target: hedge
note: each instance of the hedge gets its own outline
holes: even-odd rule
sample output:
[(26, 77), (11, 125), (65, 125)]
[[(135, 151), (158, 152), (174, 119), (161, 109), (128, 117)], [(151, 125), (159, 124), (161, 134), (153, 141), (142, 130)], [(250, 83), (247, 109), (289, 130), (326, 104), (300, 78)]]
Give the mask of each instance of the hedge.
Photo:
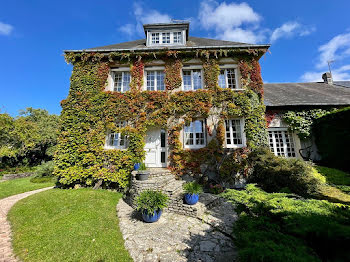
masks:
[(313, 132), (315, 136), (315, 140), (318, 150), (318, 151), (322, 158), (322, 163), (326, 166), (335, 167), (343, 170), (350, 171), (350, 166), (348, 162), (350, 154), (350, 130), (349, 126), (350, 116), (350, 106), (330, 113), (316, 120), (313, 126)]

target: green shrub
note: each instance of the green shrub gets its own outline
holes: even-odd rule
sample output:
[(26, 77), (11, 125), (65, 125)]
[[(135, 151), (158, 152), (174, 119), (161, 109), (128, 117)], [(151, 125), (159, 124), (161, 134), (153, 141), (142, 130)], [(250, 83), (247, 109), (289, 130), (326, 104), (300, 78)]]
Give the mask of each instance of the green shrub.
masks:
[(253, 172), (249, 178), (249, 182), (256, 183), (268, 192), (278, 192), (287, 188), (292, 192), (305, 197), (316, 196), (318, 191), (318, 188), (326, 182), (325, 178), (320, 175), (309, 163), (299, 159), (289, 159), (282, 157), (277, 157), (267, 148), (259, 148), (251, 153), (249, 157), (253, 167)]
[(57, 180), (53, 178), (54, 164), (55, 166), (54, 161), (50, 161), (43, 163), (36, 168), (33, 176), (30, 181), (34, 183), (38, 183), (51, 182), (55, 180)]
[(245, 190), (236, 190), (230, 189), (226, 191), (221, 195), (235, 204), (239, 218), (234, 227), (235, 243), (239, 249), (239, 256), (241, 261), (328, 261), (350, 261), (350, 253), (347, 251), (350, 244), (350, 206), (341, 204), (332, 203), (323, 200), (307, 199), (300, 199), (297, 195), (282, 193), (268, 193), (264, 191), (252, 184), (248, 184)]
[(163, 193), (159, 191), (149, 190), (145, 190), (140, 193), (140, 195), (136, 198), (135, 202), (137, 207), (137, 210), (145, 211), (149, 214), (153, 214), (155, 212), (153, 211), (161, 210), (166, 207), (167, 207), (168, 197), (168, 196)]
[(348, 161), (350, 153), (350, 130), (349, 126), (350, 116), (350, 107), (348, 107), (343, 109), (335, 111), (324, 116), (316, 120), (313, 126), (313, 132), (315, 136), (315, 140), (318, 150), (318, 151), (322, 158), (322, 163), (327, 166), (334, 167), (347, 171), (350, 171), (350, 166)]
[(183, 188), (185, 192), (185, 193), (192, 194), (199, 194), (204, 191), (203, 190), (201, 185), (194, 181), (193, 182), (189, 182), (184, 184), (183, 187)]

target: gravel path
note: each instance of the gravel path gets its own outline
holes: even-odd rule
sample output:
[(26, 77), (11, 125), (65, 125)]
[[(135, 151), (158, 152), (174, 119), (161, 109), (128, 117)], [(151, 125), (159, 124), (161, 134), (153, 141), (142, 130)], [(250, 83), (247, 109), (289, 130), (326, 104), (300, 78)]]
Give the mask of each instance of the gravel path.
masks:
[(52, 187), (48, 187), (15, 195), (0, 200), (0, 262), (8, 262), (19, 261), (15, 257), (12, 251), (11, 238), (11, 231), (10, 224), (7, 219), (7, 215), (12, 206), (17, 202), (22, 199), (34, 194), (53, 188)]

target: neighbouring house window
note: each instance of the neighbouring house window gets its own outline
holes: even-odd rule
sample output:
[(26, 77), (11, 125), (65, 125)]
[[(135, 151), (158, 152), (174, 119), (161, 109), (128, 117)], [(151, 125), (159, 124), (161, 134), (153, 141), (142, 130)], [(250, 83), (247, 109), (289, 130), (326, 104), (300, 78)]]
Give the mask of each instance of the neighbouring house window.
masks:
[(294, 157), (296, 157), (295, 148), (293, 137), (291, 133), (286, 129), (276, 128), (272, 129), (272, 128), (268, 130), (269, 138), (269, 143), (271, 151), (277, 156)]
[(234, 69), (222, 69), (220, 70), (219, 79), (219, 86), (222, 88), (226, 88), (235, 89), (237, 88), (236, 81), (236, 70)]
[(165, 44), (170, 43), (170, 33), (162, 33), (162, 43)]
[(153, 33), (152, 32), (151, 37), (152, 44), (159, 44), (159, 38), (160, 40), (159, 35), (161, 34), (157, 33)]
[(193, 70), (183, 70), (183, 82), (184, 90), (186, 91), (191, 90), (195, 90), (202, 89), (202, 79), (201, 70), (199, 69), (195, 69)]
[(243, 147), (244, 145), (244, 133), (243, 135), (244, 129), (244, 123), (243, 119), (231, 119), (229, 120), (225, 120), (225, 131), (226, 147), (231, 148)]
[(173, 42), (176, 43), (182, 43), (182, 32), (174, 32), (173, 35)]
[(119, 92), (124, 92), (129, 90), (130, 88), (130, 83), (131, 79), (130, 72), (114, 72), (114, 89), (112, 90)]
[[(128, 144), (127, 137), (121, 133), (119, 133), (113, 132), (115, 133), (110, 133), (107, 135), (107, 139), (106, 144), (107, 144), (107, 148), (119, 149), (123, 149), (127, 148), (127, 142)], [(116, 125), (117, 128), (122, 128), (126, 126), (126, 121), (117, 121), (115, 125)]]
[(147, 86), (147, 90), (152, 91), (164, 91), (165, 89), (164, 77), (165, 77), (164, 71), (146, 71)]
[(205, 146), (205, 128), (204, 124), (205, 124), (203, 120), (197, 120), (195, 121), (190, 123), (190, 125), (186, 125), (184, 128), (184, 144), (185, 148), (201, 148)]

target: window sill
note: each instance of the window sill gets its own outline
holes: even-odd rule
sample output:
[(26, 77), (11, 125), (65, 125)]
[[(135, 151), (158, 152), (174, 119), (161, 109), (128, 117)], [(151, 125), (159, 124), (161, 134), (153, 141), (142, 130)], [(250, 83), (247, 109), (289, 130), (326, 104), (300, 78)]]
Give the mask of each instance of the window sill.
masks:
[(247, 146), (243, 144), (241, 145), (226, 145), (225, 148), (232, 149), (236, 149), (245, 147)]
[(202, 145), (200, 146), (184, 146), (184, 149), (192, 150), (193, 149), (194, 150), (204, 148), (206, 147), (206, 145)]
[(128, 149), (126, 148), (114, 147), (104, 146), (104, 148), (102, 149), (107, 150), (114, 150), (125, 151)]

